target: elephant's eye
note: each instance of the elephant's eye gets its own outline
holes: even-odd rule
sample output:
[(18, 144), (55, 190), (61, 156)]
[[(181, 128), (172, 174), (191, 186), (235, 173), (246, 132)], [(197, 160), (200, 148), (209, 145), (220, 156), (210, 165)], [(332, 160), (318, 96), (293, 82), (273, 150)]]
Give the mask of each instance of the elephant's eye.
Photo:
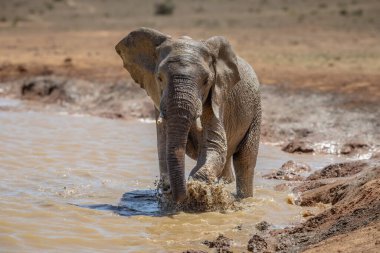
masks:
[(208, 78), (206, 78), (203, 84), (203, 85), (207, 85), (208, 83)]
[(161, 76), (158, 76), (157, 78), (159, 82), (162, 82), (163, 80)]

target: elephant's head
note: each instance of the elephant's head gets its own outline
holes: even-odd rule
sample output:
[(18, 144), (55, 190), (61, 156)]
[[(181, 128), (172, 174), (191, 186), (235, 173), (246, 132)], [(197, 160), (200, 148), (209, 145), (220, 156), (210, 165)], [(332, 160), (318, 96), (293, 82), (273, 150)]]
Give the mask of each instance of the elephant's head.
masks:
[(215, 117), (219, 119), (223, 104), (223, 99), (228, 92), (240, 79), (237, 64), (237, 58), (227, 40), (223, 37), (216, 36), (204, 41), (195, 41), (188, 37), (182, 37), (178, 39), (173, 39), (169, 36), (149, 28), (140, 28), (132, 32), (116, 45), (116, 50), (123, 60), (124, 66), (130, 73), (133, 79), (144, 88), (153, 101), (156, 108), (161, 111), (166, 123), (167, 135), (167, 165), (169, 172), (169, 179), (174, 201), (178, 202), (183, 200), (186, 196), (186, 187), (184, 163), (186, 146), (189, 131), (191, 126), (202, 114), (203, 104), (210, 103)]

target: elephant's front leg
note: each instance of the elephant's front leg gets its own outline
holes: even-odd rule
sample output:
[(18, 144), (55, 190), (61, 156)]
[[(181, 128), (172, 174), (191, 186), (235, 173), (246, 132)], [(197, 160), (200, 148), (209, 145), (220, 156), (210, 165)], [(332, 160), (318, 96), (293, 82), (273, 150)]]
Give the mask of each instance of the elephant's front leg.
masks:
[(213, 114), (210, 107), (210, 110), (204, 110), (201, 120), (203, 129), (202, 139), (199, 144), (200, 151), (196, 165), (190, 174), (190, 177), (194, 179), (209, 182), (215, 182), (221, 175), (226, 163), (227, 150), (227, 146), (226, 135), (223, 125)]
[(166, 124), (165, 120), (159, 118), (160, 113), (156, 108), (155, 112), (156, 120), (157, 142), (158, 158), (159, 162), (160, 178), (160, 183), (163, 192), (167, 192), (170, 191), (169, 175), (168, 172), (166, 160)]

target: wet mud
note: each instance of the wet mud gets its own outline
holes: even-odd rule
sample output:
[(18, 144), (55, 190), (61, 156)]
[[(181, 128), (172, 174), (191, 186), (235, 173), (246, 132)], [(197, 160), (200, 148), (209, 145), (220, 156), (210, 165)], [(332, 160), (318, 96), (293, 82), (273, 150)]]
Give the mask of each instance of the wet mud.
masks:
[(285, 86), (268, 86), (262, 85), (262, 92), (263, 113), (262, 134), (261, 138), (264, 142), (273, 143), (282, 147), (284, 151), (291, 153), (325, 153), (341, 155), (357, 158), (369, 158), (371, 154), (379, 150), (380, 136), (378, 129), (380, 125), (380, 118), (379, 103), (357, 94), (350, 95), (331, 92), (327, 93), (304, 89), (289, 89)]
[(247, 247), (255, 252), (360, 252), (364, 250), (368, 252), (377, 252), (380, 235), (380, 161), (375, 158), (370, 160), (331, 164), (313, 173), (302, 181), (299, 185), (293, 188), (293, 192), (298, 196), (294, 204), (306, 207), (316, 206), (321, 204), (330, 205), (325, 211), (315, 214), (305, 215), (310, 217), (304, 222), (293, 227), (282, 229), (261, 230), (261, 235), (254, 235), (250, 240)]
[[(41, 110), (52, 111), (63, 110), (73, 114), (84, 114), (114, 119), (153, 118), (154, 113), (153, 106), (143, 90), (131, 81), (120, 80), (112, 83), (92, 82), (80, 79), (63, 77), (54, 75), (43, 75), (39, 76), (26, 77), (19, 80), (0, 83), (1, 95), (22, 100), (28, 102), (28, 109), (40, 111)], [(8, 108), (0, 107), (3, 111)]]
[[(293, 187), (293, 192), (297, 197), (292, 204), (308, 207), (323, 205), (327, 207), (324, 211), (315, 214), (307, 210), (302, 211), (303, 216), (308, 218), (305, 222), (282, 229), (277, 229), (266, 221), (257, 223), (253, 234), (247, 243), (247, 252), (359, 252), (363, 250), (367, 252), (377, 252), (380, 239), (380, 159), (374, 157), (373, 159), (331, 164), (302, 179), (296, 179), (297, 185)], [(211, 248), (217, 248), (216, 252), (228, 252), (230, 243), (233, 239), (226, 239), (221, 235), (214, 240), (204, 242)], [(279, 171), (283, 170), (283, 167), (293, 167), (295, 162), (289, 161), (282, 166)], [(240, 232), (242, 225), (237, 227)], [(278, 179), (273, 177), (268, 179)]]
[[(303, 89), (290, 89), (282, 85), (261, 85), (262, 95), (263, 118), (261, 134), (261, 141), (281, 146), (284, 151), (291, 153), (319, 153), (336, 154), (360, 158), (364, 157), (369, 158), (370, 154), (379, 150), (380, 134), (377, 130), (380, 126), (380, 111), (376, 109), (380, 105), (372, 100), (366, 101), (363, 97), (352, 95), (320, 92)], [(149, 118), (154, 119), (154, 109), (152, 103), (143, 90), (131, 80), (119, 79), (112, 82), (108, 81), (88, 81), (81, 79), (58, 76), (52, 73), (46, 75), (30, 76), (0, 83), (0, 95), (13, 98), (22, 99), (30, 102), (29, 107), (38, 110), (55, 110), (62, 109), (71, 113), (80, 113), (116, 119)]]
[[(299, 194), (299, 198), (295, 203), (302, 206), (313, 206), (321, 203), (326, 204), (330, 204), (332, 207), (310, 218), (305, 222), (293, 228), (272, 232), (279, 242), (276, 245), (276, 249), (281, 252), (298, 252), (314, 248), (314, 252), (329, 250), (332, 252), (339, 252), (340, 249), (345, 247), (347, 252), (358, 252), (366, 249), (370, 252), (376, 252), (380, 235), (380, 160), (370, 160), (366, 162), (355, 162), (331, 165), (313, 174), (299, 186), (292, 190)], [(362, 242), (354, 242), (350, 241), (350, 234), (355, 234), (368, 229), (372, 231), (371, 235), (364, 246)], [(336, 169), (334, 173), (329, 173), (332, 167)], [(338, 167), (341, 173), (335, 173)], [(311, 184), (308, 180), (312, 180)], [(353, 170), (354, 167), (358, 169)]]

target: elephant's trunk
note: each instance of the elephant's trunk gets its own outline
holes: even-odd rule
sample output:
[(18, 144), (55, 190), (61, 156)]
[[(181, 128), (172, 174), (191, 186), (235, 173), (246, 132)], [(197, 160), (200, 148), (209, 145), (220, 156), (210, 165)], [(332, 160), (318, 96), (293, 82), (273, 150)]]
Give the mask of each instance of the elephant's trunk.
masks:
[(169, 177), (173, 200), (178, 203), (185, 199), (186, 195), (185, 164), (186, 145), (190, 128), (196, 117), (197, 112), (196, 103), (196, 86), (190, 79), (181, 77), (176, 77), (169, 82), (168, 89), (167, 118), (167, 167), (169, 171)]

